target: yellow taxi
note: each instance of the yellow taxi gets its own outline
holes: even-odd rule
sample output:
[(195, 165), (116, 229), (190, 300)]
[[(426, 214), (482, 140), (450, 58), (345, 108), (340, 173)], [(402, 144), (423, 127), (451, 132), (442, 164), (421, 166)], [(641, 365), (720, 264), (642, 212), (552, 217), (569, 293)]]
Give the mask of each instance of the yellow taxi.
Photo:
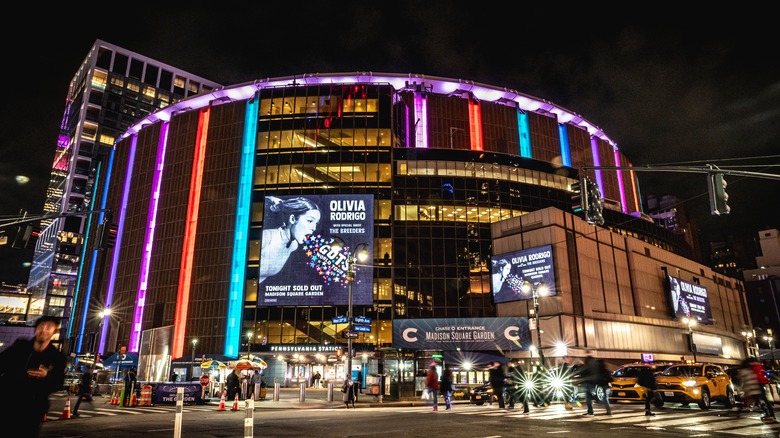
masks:
[(645, 368), (650, 368), (656, 375), (659, 374), (671, 364), (665, 363), (649, 363), (640, 362), (623, 365), (612, 373), (613, 381), (609, 385), (611, 390), (609, 395), (610, 401), (644, 401), (646, 394), (646, 389), (638, 384), (638, 378), (640, 371)]
[(659, 375), (657, 381), (657, 396), (652, 403), (657, 407), (661, 407), (665, 403), (680, 403), (684, 405), (694, 402), (703, 410), (708, 409), (713, 401), (718, 401), (724, 403), (726, 407), (732, 407), (736, 404), (732, 380), (724, 369), (717, 364), (707, 363), (685, 363), (670, 366)]

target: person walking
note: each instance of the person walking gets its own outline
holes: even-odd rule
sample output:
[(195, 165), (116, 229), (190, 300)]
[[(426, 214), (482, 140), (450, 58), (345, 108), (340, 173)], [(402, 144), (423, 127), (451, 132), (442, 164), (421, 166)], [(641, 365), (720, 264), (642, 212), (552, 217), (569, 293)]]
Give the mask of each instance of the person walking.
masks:
[(516, 401), (521, 401), (523, 408), (523, 414), (528, 414), (530, 410), (529, 407), (529, 400), (533, 391), (533, 385), (527, 386), (526, 383), (530, 377), (526, 373), (524, 369), (520, 366), (514, 366), (509, 369), (507, 378), (508, 382), (510, 395), (508, 409), (514, 409)]
[(343, 400), (347, 409), (351, 406), (354, 410), (355, 406), (356, 396), (356, 388), (354, 383), (351, 379), (347, 378), (345, 380), (341, 390), (343, 394)]
[(425, 388), (428, 394), (428, 396), (432, 401), (432, 411), (438, 412), (438, 395), (440, 386), (438, 374), (436, 370), (436, 362), (431, 362), (428, 369), (426, 376)]
[(72, 411), (72, 416), (78, 416), (80, 415), (78, 411), (81, 404), (85, 399), (88, 403), (92, 404), (93, 402), (92, 389), (93, 375), (86, 367), (82, 366), (81, 369), (82, 373), (77, 393), (78, 397)]
[(572, 382), (562, 387), (563, 396), (565, 397), (565, 402), (564, 406), (566, 410), (572, 410), (574, 404), (578, 404), (577, 397), (577, 392), (574, 385), (579, 383), (578, 382), (574, 382), (572, 374), (573, 374), (573, 361), (571, 356), (563, 356), (563, 362), (559, 370), (558, 375), (563, 382)]
[(443, 370), (440, 382), (440, 391), (443, 396), (445, 404), (445, 410), (451, 410), (452, 404), (452, 399), (454, 387), (453, 386), (453, 373), (451, 368), (447, 364)]
[(582, 415), (593, 416), (594, 414), (593, 404), (594, 392), (598, 389), (602, 389), (604, 394), (604, 404), (606, 411), (606, 415), (612, 415), (611, 408), (609, 403), (608, 388), (608, 384), (611, 380), (611, 376), (607, 370), (602, 360), (594, 358), (591, 351), (587, 349), (582, 374), (582, 381), (586, 388), (586, 394), (587, 412)]
[(771, 401), (769, 403), (766, 393), (766, 387), (771, 384), (764, 365), (754, 357), (751, 357), (749, 361), (749, 365), (754, 373), (757, 382), (759, 386), (758, 393), (755, 398), (757, 404), (761, 405), (762, 410), (765, 412), (761, 419), (768, 422), (775, 422), (775, 416)]
[(33, 338), (19, 339), (0, 353), (0, 386), (6, 395), (0, 398), (0, 423), (7, 427), (13, 426), (15, 436), (38, 437), (46, 414), (50, 407), (49, 395), (62, 389), (65, 381), (66, 355), (50, 343), (60, 324), (60, 318), (45, 315), (36, 319)]
[(656, 376), (654, 370), (648, 366), (643, 367), (639, 367), (639, 370), (637, 378), (637, 384), (640, 386), (645, 388), (645, 416), (653, 416), (656, 414), (651, 411), (651, 401), (656, 397), (657, 383)]
[(316, 388), (320, 388), (321, 373), (318, 371), (317, 371), (314, 376), (314, 387)]
[(772, 406), (768, 401), (764, 392), (762, 381), (769, 383), (763, 368), (761, 364), (759, 369), (753, 367), (755, 359), (751, 358), (747, 358), (742, 361), (738, 370), (741, 387), (744, 392), (744, 398), (742, 406), (737, 412), (739, 416), (744, 408), (748, 406), (751, 402), (762, 409), (763, 413), (761, 420), (774, 422), (774, 414)]
[(504, 395), (506, 376), (500, 361), (494, 361), (489, 371), (489, 382), (493, 390), (493, 395), (497, 397), (499, 409), (506, 409)]

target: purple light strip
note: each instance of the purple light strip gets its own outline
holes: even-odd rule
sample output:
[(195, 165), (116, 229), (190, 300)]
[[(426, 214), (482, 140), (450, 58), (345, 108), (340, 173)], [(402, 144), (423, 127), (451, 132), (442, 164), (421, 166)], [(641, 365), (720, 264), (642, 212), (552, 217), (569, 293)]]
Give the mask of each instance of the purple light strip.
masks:
[[(594, 165), (596, 167), (600, 167), (601, 165), (599, 150), (598, 138), (592, 135), (591, 140), (591, 146)], [(596, 169), (594, 171), (597, 184), (600, 190), (603, 198), (604, 196), (604, 188), (601, 170)]]
[[(617, 175), (620, 195), (622, 208), (623, 213), (628, 214), (628, 207), (626, 199), (624, 187), (623, 176), (622, 171), (617, 171)], [(615, 148), (614, 151), (615, 167), (621, 167), (620, 152)]]
[(146, 294), (148, 286), (148, 278), (152, 252), (155, 227), (156, 227), (156, 217), (160, 193), (160, 189), (163, 173), (169, 123), (163, 123), (161, 126), (154, 172), (151, 198), (148, 212), (146, 232), (144, 242), (135, 308), (131, 330), (129, 346), (129, 351), (134, 352), (139, 351), (145, 301)]
[(422, 93), (416, 92), (414, 96), (415, 115), (417, 118), (414, 125), (415, 141), (415, 148), (428, 148), (427, 127), (427, 99), (423, 97)]

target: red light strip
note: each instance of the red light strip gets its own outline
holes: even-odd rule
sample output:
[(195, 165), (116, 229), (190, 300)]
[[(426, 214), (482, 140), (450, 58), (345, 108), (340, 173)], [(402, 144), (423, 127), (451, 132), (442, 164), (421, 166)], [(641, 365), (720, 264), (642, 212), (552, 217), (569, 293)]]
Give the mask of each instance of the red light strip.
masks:
[(481, 108), (479, 103), (469, 99), (469, 125), (471, 145), (471, 150), (483, 151), (484, 149), (482, 131)]

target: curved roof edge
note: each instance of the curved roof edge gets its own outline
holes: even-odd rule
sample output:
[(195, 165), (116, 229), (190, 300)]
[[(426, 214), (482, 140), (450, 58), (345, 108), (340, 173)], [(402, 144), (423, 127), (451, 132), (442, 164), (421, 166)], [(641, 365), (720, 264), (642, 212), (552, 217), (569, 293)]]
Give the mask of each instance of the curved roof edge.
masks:
[(137, 122), (118, 138), (117, 142), (140, 131), (144, 126), (161, 121), (169, 121), (173, 115), (208, 106), (215, 100), (221, 103), (249, 99), (259, 90), (266, 88), (323, 84), (350, 83), (387, 83), (399, 90), (419, 89), (427, 92), (439, 94), (473, 96), (477, 99), (516, 107), (524, 111), (555, 114), (559, 123), (570, 123), (586, 129), (590, 135), (602, 139), (617, 149), (617, 144), (603, 133), (600, 128), (585, 119), (580, 115), (557, 105), (549, 101), (522, 93), (516, 90), (479, 83), (468, 80), (447, 78), (410, 73), (406, 74), (366, 72), (359, 71), (344, 73), (311, 73), (283, 77), (259, 79), (249, 82), (218, 88), (209, 93), (190, 97), (155, 112)]

